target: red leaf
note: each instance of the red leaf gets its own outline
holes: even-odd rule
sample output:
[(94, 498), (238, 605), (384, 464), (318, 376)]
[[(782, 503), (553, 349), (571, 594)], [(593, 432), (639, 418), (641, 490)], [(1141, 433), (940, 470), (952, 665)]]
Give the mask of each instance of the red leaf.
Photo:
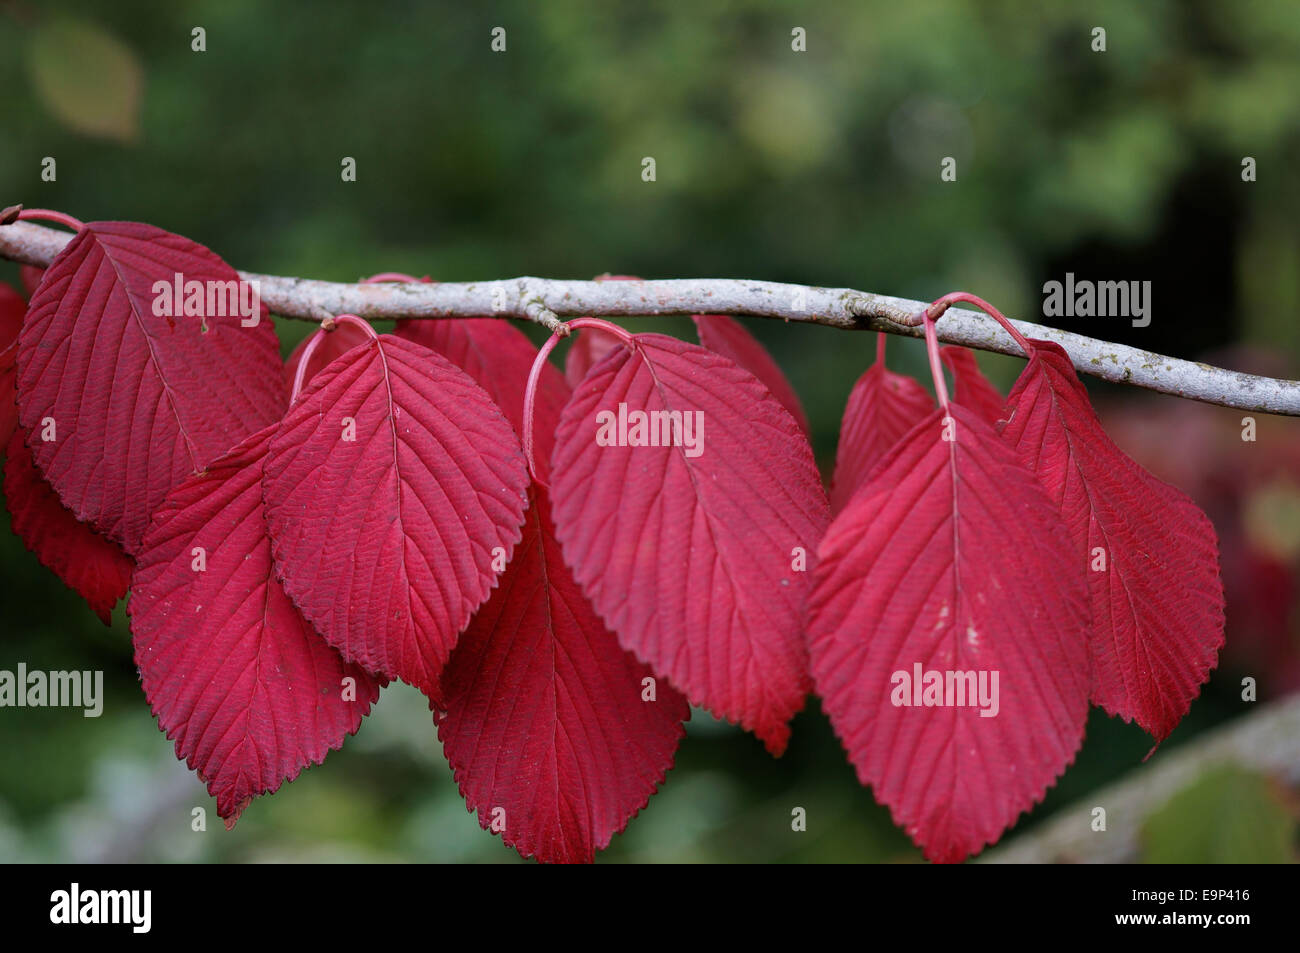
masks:
[[(273, 792), (355, 733), (380, 688), (361, 668), (347, 664), (305, 621), (274, 576), (263, 510), (261, 474), (274, 426), (255, 433), (204, 471), (189, 478), (168, 496), (144, 540), (129, 606), (136, 658), (146, 696), (162, 730), (176, 742), (176, 752), (205, 782), (229, 828), (253, 796)], [(206, 571), (195, 571), (196, 548), (205, 553)], [(345, 695), (350, 677), (352, 696)]]
[(791, 414), (807, 435), (811, 430), (797, 395), (776, 363), (761, 343), (750, 334), (741, 323), (726, 315), (692, 315), (702, 345), (728, 358), (757, 377)]
[(155, 317), (155, 281), (172, 285), (178, 273), (187, 282), (237, 282), (237, 273), (207, 249), (187, 239), (141, 223), (99, 222), (86, 225), (54, 259), (34, 297), (20, 337), (18, 385), (20, 420), (31, 432), (44, 435), (43, 420), (53, 420), (57, 439), (33, 443), (36, 464), (71, 511), (135, 554), (154, 511), (172, 488), (252, 432), (279, 419), (286, 401), (277, 340), (264, 308), (257, 326), (242, 328), (240, 316)]
[(39, 285), (44, 273), (45, 269), (29, 265), (22, 265), (20, 268), (20, 279), (29, 298), (34, 295)]
[(6, 446), (17, 425), (17, 409), (15, 389), (15, 362), (17, 354), (17, 339), (20, 332), (27, 305), (20, 295), (8, 285), (0, 283), (0, 438)]
[[(340, 322), (324, 335), (313, 352), (307, 368), (304, 373), (303, 387), (307, 385), (321, 369), (329, 365), (332, 361), (353, 348), (367, 342), (370, 336), (364, 329), (350, 322)], [(291, 391), (299, 364), (308, 345), (315, 336), (314, 332), (303, 339), (295, 348), (285, 363), (285, 378), (287, 386)]]
[(620, 341), (615, 335), (597, 328), (586, 328), (580, 334), (571, 336), (571, 343), (565, 357), (565, 377), (570, 387), (576, 388), (580, 384), (592, 367), (600, 361), (609, 351), (622, 346)]
[[(518, 436), (523, 432), (523, 406), (525, 385), (538, 350), (522, 331), (502, 319), (406, 320), (397, 322), (396, 335), (434, 350), (462, 369), (486, 391), (510, 422)], [(535, 408), (538, 421), (552, 423), (535, 428), (535, 463), (545, 475), (554, 441), (553, 426), (569, 396), (570, 390), (557, 368), (548, 362), (539, 378)]]
[(1053, 343), (1032, 340), (1033, 354), (1010, 396), (1010, 419), (1003, 427), (1003, 437), (1019, 450), (1060, 510), (1076, 549), (1066, 565), (1080, 567), (1090, 591), (1093, 625), (1089, 644), (1093, 674), (1090, 700), (1126, 720), (1134, 720), (1161, 742), (1187, 711), (1214, 667), (1224, 640), (1224, 604), (1215, 530), (1203, 512), (1183, 493), (1152, 476), (1118, 448), (1105, 433), (1065, 351)]
[(38, 560), (85, 600), (105, 625), (111, 625), (111, 610), (125, 594), (130, 583), (132, 564), (120, 547), (75, 518), (37, 471), (21, 430), (15, 430), (9, 440), (4, 467), (4, 492), (13, 531)]
[(653, 676), (605, 628), (564, 565), (552, 525), (545, 491), (536, 487), (521, 541), (496, 590), (462, 636), (442, 677), (447, 711), (439, 724), (439, 736), (465, 800), (487, 830), (495, 819), (504, 822), (503, 840), (524, 855), (546, 862), (590, 862), (647, 802), (670, 769), (690, 711), (684, 699), (665, 682), (656, 687), (657, 700), (643, 701), (643, 680)]
[(884, 362), (884, 335), (880, 333), (877, 360), (857, 380), (848, 399), (843, 416), (830, 495), (832, 513), (840, 513), (871, 470), (899, 440), (934, 408), (933, 399), (915, 379), (889, 370)]
[(975, 354), (968, 348), (957, 346), (947, 346), (940, 349), (940, 357), (953, 374), (955, 389), (953, 401), (969, 408), (988, 423), (995, 425), (1005, 417), (1006, 400), (980, 370)]
[[(1080, 574), (1061, 571), (1073, 558), (1057, 512), (1032, 475), (990, 426), (964, 407), (952, 405), (956, 440), (942, 440), (943, 411), (935, 410), (913, 429), (831, 524), (822, 543), (809, 605), (809, 650), (816, 689), (862, 783), (866, 784), (933, 861), (958, 861), (991, 842), (1039, 799), (1072, 759), (1081, 742), (1087, 710), (1086, 592)], [(983, 716), (979, 706), (918, 707), (893, 704), (909, 698), (895, 672), (913, 675), (918, 664), (926, 672), (998, 672), (997, 716)], [(986, 674), (987, 697), (992, 701), (992, 674)]]
[(402, 678), (436, 699), (439, 675), (459, 634), (496, 584), (492, 551), (500, 547), (506, 558), (520, 537), (528, 479), (519, 443), (499, 410), (466, 374), (429, 349), (388, 334), (344, 354), (320, 372), (285, 418), (271, 444), (265, 475), (265, 497), (277, 572), (304, 615), (350, 660), (389, 678)]
[[(461, 636), (442, 677), (446, 713), (439, 721), (439, 735), (464, 797), (486, 830), (492, 827), (496, 807), (505, 810), (504, 840), (524, 855), (550, 862), (590, 862), (645, 804), (670, 767), (689, 712), (685, 700), (665, 682), (656, 688), (658, 701), (642, 702), (642, 679), (653, 674), (622, 649), (601, 622), (560, 556), (545, 490), (534, 485), (521, 540), (498, 586)], [(438, 351), (475, 378), (521, 433), (525, 385), (537, 350), (522, 332), (502, 320), (400, 321), (396, 333)], [(558, 370), (548, 363), (543, 369), (534, 406), (537, 465), (545, 473), (559, 415), (570, 393)]]
[[(789, 735), (788, 719), (801, 707), (808, 683), (800, 613), (808, 575), (793, 568), (799, 547), (811, 554), (826, 524), (827, 504), (806, 437), (791, 416), (752, 374), (710, 350), (656, 334), (635, 335), (635, 347), (612, 350), (586, 377), (561, 416), (553, 462), (552, 496), (557, 533), (576, 579), (623, 646), (665, 676), (693, 702), (756, 733), (774, 754), (783, 750)], [(628, 410), (681, 412), (678, 446), (601, 446), (597, 415), (604, 410), (617, 416), (621, 404)], [(703, 419), (692, 435), (685, 426)]]
[(17, 336), (27, 304), (26, 300), (13, 287), (0, 281), (0, 330), (3, 334), (2, 341), (6, 348)]

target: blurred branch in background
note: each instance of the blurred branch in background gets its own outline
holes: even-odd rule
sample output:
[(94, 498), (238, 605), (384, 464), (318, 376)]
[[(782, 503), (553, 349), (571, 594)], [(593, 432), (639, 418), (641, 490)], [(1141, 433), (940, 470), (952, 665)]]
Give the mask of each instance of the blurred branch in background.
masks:
[[(1300, 697), (1285, 701), (1272, 704), (1202, 736), (1196, 745), (1184, 747), (1138, 769), (1116, 783), (1093, 792), (1077, 804), (1061, 809), (1049, 823), (985, 854), (982, 861), (994, 863), (1131, 863), (1145, 854), (1142, 836), (1146, 821), (1163, 806), (1213, 772), (1226, 766), (1241, 766), (1274, 778), (1292, 789), (1300, 786)], [(1105, 809), (1106, 830), (1093, 830), (1095, 808)], [(1193, 825), (1209, 826), (1219, 819), (1192, 814)], [(1227, 805), (1232, 814), (1250, 813), (1249, 806), (1243, 803)], [(1294, 859), (1294, 844), (1276, 843)], [(1193, 837), (1196, 831), (1183, 831), (1183, 837)]]

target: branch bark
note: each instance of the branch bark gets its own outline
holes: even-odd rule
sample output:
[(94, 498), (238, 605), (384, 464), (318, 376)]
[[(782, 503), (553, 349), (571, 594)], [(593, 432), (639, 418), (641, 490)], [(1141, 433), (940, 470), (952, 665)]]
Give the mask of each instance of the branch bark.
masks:
[[(763, 317), (855, 330), (872, 330), (922, 338), (923, 328), (899, 325), (929, 303), (843, 288), (827, 288), (742, 279), (688, 279), (629, 281), (579, 281), (523, 277), (484, 282), (351, 284), (240, 272), (243, 279), (258, 282), (262, 300), (272, 313), (310, 321), (348, 312), (364, 318), (465, 318), (486, 316), (527, 320), (563, 334), (561, 316), (625, 317), (715, 313)], [(1063, 347), (1080, 373), (1145, 389), (1252, 412), (1300, 416), (1300, 382), (1247, 374), (1095, 339), (1028, 322), (1012, 322), (1026, 336), (1052, 341)], [(943, 342), (1023, 357), (1012, 339), (991, 317), (953, 307), (937, 323), (938, 338)], [(73, 236), (69, 233), (23, 221), (0, 226), (0, 258), (46, 267)]]

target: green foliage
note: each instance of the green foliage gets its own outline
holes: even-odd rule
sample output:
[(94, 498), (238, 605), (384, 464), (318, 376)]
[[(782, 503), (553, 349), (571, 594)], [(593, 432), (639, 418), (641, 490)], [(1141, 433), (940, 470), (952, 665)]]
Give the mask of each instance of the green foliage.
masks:
[(1297, 817), (1279, 798), (1278, 788), (1264, 776), (1235, 765), (1220, 765), (1209, 769), (1145, 820), (1143, 832), (1143, 860), (1147, 863), (1296, 863)]

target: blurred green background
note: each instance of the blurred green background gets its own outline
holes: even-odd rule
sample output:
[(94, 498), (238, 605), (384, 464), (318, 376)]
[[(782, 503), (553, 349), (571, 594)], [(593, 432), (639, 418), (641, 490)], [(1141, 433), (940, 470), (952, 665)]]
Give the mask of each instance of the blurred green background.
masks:
[[(911, 3), (641, 2), (270, 4), (224, 0), (181, 4), (0, 1), (0, 203), (60, 208), (82, 219), (144, 220), (204, 242), (240, 269), (341, 280), (393, 269), (450, 281), (535, 276), (747, 277), (851, 287), (922, 299), (965, 288), (1030, 321), (1041, 312), (1041, 284), (1072, 271), (1082, 278), (1153, 281), (1153, 323), (1139, 330), (1116, 318), (1065, 322), (1071, 330), (1186, 357), (1296, 378), (1300, 338), (1300, 11), (1293, 2), (1095, 2), (1080, 10), (1053, 4), (915, 0)], [(356, 738), (224, 832), (200, 783), (175, 760), (139, 691), (122, 607), (108, 630), (6, 531), (0, 557), (7, 598), (0, 626), (0, 668), (104, 669), (109, 699), (99, 720), (72, 710), (0, 710), (0, 859), (512, 861), (518, 858), (465, 812), (421, 697), (407, 686), (389, 687)], [(1229, 648), (1192, 712), (1152, 761), (1256, 707), (1239, 698), (1242, 675), (1258, 678), (1261, 704), (1300, 687), (1300, 424), (1262, 419), (1257, 443), (1241, 442), (1239, 413), (1089, 383), (1120, 445), (1205, 506), (1223, 537)], [(920, 855), (856, 779), (813, 700), (784, 759), (769, 759), (754, 739), (697, 711), (667, 784), (601, 859), (656, 861), (917, 861)], [(1277, 780), (1231, 769), (1216, 769), (1152, 820), (1142, 839), (1148, 859), (1224, 859), (1187, 833), (1232, 803), (1264, 821), (1233, 830), (1234, 859), (1295, 859), (1297, 798)], [(802, 396), (828, 474), (845, 396), (875, 351), (871, 336), (750, 320)], [(1095, 713), (1075, 766), (1005, 841), (1030, 834), (1055, 811), (1137, 768), (1150, 743), (1141, 730)], [(922, 345), (901, 340), (889, 350), (894, 368), (925, 375)], [(1005, 389), (1022, 362), (981, 354), (981, 366)], [(689, 321), (629, 322), (692, 338)], [(307, 325), (278, 322), (286, 354)], [(190, 832), (193, 807), (208, 808), (208, 832)], [(808, 832), (790, 831), (792, 807), (808, 809)], [(944, 156), (957, 158), (957, 182), (939, 181)], [(340, 181), (344, 156), (356, 158), (357, 181)], [(507, 52), (489, 49), (495, 26), (506, 28)], [(1258, 181), (1242, 181), (1244, 156), (1257, 160)], [(806, 29), (807, 52), (791, 50), (793, 28)], [(644, 156), (656, 158), (656, 182), (641, 180)], [(45, 156), (57, 160), (57, 181), (40, 178)], [(204, 27), (207, 51), (192, 51), (192, 28)], [(1106, 52), (1091, 50), (1096, 26), (1106, 28)], [(0, 261), (0, 279), (17, 284), (17, 267)]]

